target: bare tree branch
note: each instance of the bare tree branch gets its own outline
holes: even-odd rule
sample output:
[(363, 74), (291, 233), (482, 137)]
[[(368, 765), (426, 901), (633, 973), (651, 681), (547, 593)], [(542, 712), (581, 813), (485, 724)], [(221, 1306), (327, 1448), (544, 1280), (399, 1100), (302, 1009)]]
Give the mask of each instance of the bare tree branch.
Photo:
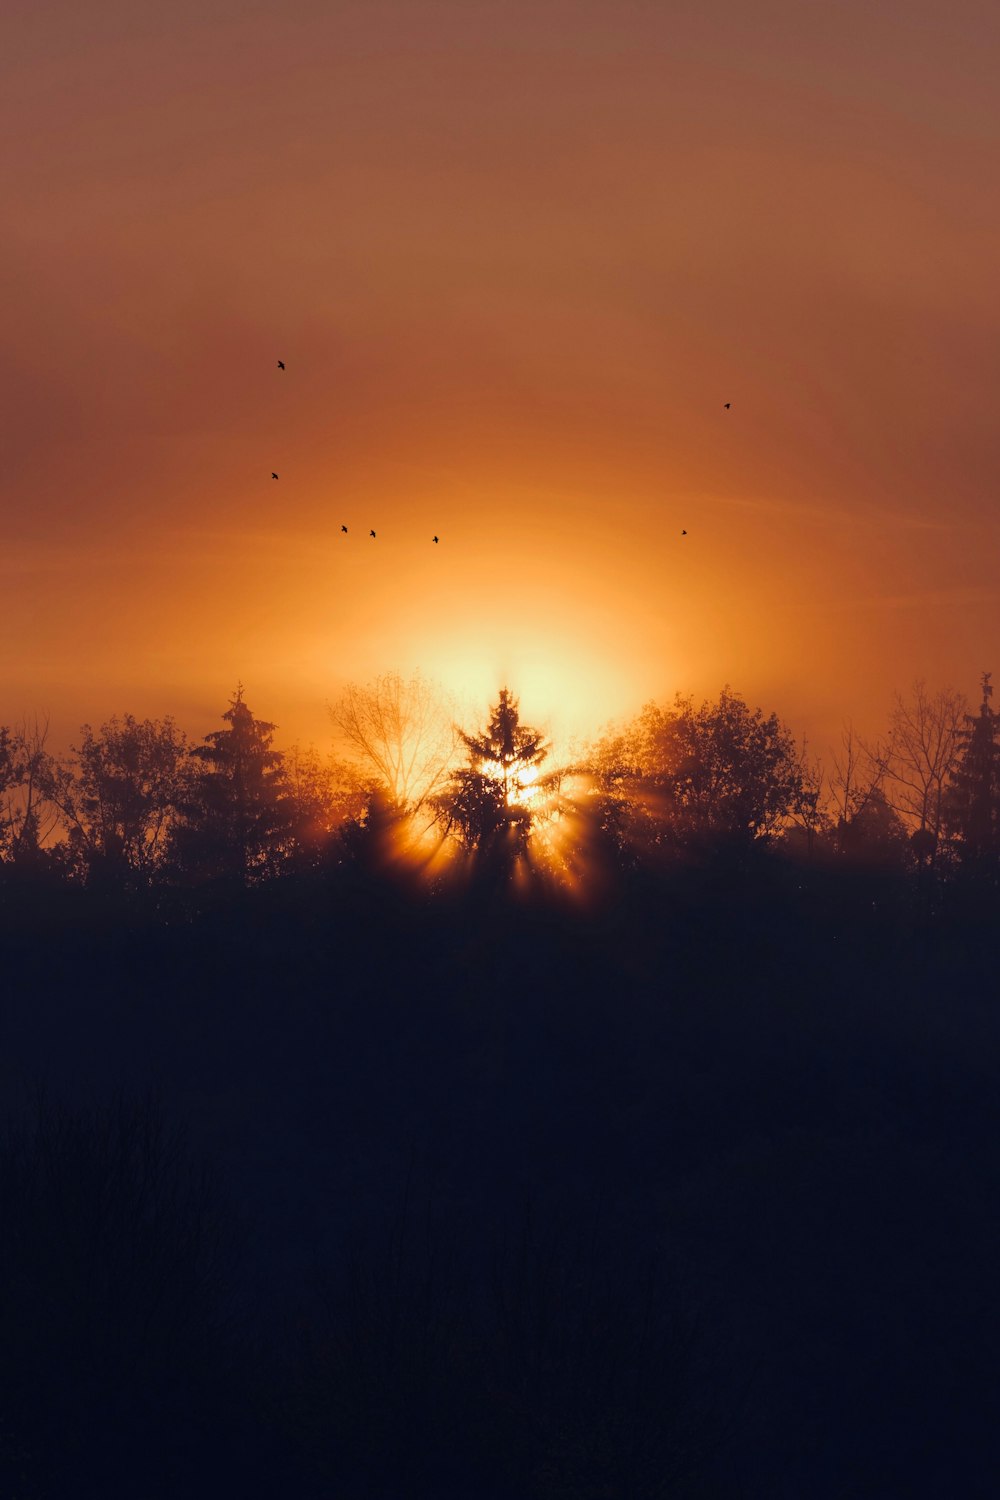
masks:
[(941, 828), (944, 792), (957, 759), (960, 742), (959, 733), (969, 706), (963, 693), (946, 686), (931, 694), (922, 679), (914, 682), (908, 699), (897, 693), (890, 716), (891, 746), (888, 769), (896, 810), (912, 825), (922, 830), (927, 829), (937, 837)]
[(383, 674), (367, 685), (349, 684), (329, 709), (332, 724), (347, 754), (381, 782), (392, 805), (415, 812), (443, 785), (461, 740), (454, 724), (454, 706), (442, 690), (418, 673), (406, 680), (396, 671)]

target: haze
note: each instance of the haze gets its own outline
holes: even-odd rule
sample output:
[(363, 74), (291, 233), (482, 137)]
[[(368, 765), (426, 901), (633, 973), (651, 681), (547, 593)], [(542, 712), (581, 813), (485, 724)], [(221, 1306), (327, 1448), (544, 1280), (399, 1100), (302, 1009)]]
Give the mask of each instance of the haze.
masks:
[(996, 6), (984, 3), (694, 4), (265, 3), (71, 4), (7, 3), (0, 29), (4, 324), (0, 686), (5, 718), (48, 713), (58, 740), (115, 712), (172, 713), (196, 730), (213, 727), (239, 677), (256, 712), (280, 722), (282, 739), (325, 734), (324, 703), (346, 679), (417, 667), (483, 708), (504, 681), (520, 693), (524, 716), (580, 733), (676, 690), (712, 694), (726, 681), (825, 748), (844, 719), (878, 725), (893, 693), (919, 675), (973, 692), (996, 644), (998, 262), (1000, 238)]

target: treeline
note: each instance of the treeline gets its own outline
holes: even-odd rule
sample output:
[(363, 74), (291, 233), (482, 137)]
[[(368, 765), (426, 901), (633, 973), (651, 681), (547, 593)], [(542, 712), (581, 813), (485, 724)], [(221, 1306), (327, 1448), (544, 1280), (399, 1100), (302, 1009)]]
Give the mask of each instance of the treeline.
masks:
[(521, 721), (517, 699), (504, 688), (483, 730), (468, 732), (455, 723), (454, 705), (426, 679), (390, 673), (365, 686), (350, 685), (330, 709), (335, 749), (324, 757), (312, 747), (274, 748), (275, 724), (255, 716), (238, 686), (218, 728), (193, 745), (172, 718), (115, 717), (96, 729), (86, 723), (70, 756), (52, 755), (40, 725), (0, 726), (0, 871), (7, 882), (41, 878), (108, 890), (243, 886), (405, 851), (440, 879), (445, 869), (506, 877), (520, 864), (546, 878), (583, 884), (590, 870), (643, 870), (768, 848), (800, 863), (887, 872), (915, 879), (926, 903), (956, 879), (995, 888), (1000, 867), (1000, 730), (986, 673), (977, 713), (951, 688), (931, 693), (921, 681), (893, 703), (884, 737), (869, 743), (848, 728), (829, 768), (811, 760), (776, 714), (751, 707), (727, 685), (714, 701), (648, 704), (633, 721), (596, 739), (572, 764), (554, 765), (543, 733)]
[(104, 888), (143, 889), (157, 884), (233, 881), (249, 885), (315, 860), (347, 822), (363, 819), (373, 789), (353, 767), (299, 747), (285, 753), (272, 748), (275, 725), (255, 717), (238, 688), (223, 718), (224, 726), (193, 746), (172, 718), (139, 720), (131, 715), (113, 718), (96, 730), (86, 723), (69, 757), (55, 757), (46, 748), (46, 732), (37, 725), (0, 728), (0, 794), (4, 799), (0, 828), (0, 862), (10, 875), (43, 876)]
[(847, 734), (836, 764), (821, 773), (781, 721), (731, 692), (652, 706), (563, 766), (505, 689), (482, 725), (457, 729), (455, 709), (423, 680), (386, 676), (333, 704), (334, 754), (284, 750), (237, 689), (217, 729), (192, 745), (173, 722), (119, 718), (83, 731), (65, 758), (23, 727), (3, 732), (0, 939), (4, 963), (0, 1234), (0, 1496), (302, 1495), (303, 1500), (575, 1500), (625, 1494), (640, 1500), (839, 1500), (846, 1495), (993, 1495), (997, 1468), (995, 1268), (1000, 1247), (993, 1120), (1000, 1051), (993, 934), (997, 884), (998, 733), (986, 681), (978, 706), (919, 688), (896, 703), (878, 743)]

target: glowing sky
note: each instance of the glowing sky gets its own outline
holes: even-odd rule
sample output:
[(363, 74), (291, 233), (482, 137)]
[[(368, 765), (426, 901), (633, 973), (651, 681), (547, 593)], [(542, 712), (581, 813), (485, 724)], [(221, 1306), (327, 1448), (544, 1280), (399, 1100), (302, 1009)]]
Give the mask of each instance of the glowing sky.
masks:
[(476, 1), (7, 0), (0, 21), (0, 286), (2, 290), (0, 723), (40, 710), (60, 736), (115, 712), (172, 713), (200, 733), (214, 726), (238, 676), (253, 708), (293, 734), (324, 738), (325, 702), (345, 679), (416, 666), (483, 704), (508, 681), (531, 721), (579, 731), (678, 689), (713, 694), (726, 681), (825, 748), (843, 719), (878, 724), (894, 691), (919, 675), (975, 692), (981, 668), (1000, 670), (1000, 381), (1000, 89), (1000, 8), (991, 0), (841, 0), (835, 5), (737, 0)]

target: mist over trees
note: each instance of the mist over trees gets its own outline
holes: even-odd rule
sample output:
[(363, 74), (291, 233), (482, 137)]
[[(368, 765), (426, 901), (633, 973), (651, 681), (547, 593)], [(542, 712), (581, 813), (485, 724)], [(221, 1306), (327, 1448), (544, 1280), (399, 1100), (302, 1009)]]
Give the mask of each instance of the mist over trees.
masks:
[(380, 788), (383, 798), (395, 809), (416, 812), (435, 794), (448, 774), (461, 735), (454, 723), (454, 706), (446, 693), (418, 673), (405, 680), (399, 672), (387, 672), (365, 686), (349, 683), (328, 710), (339, 743), (355, 763), (358, 775)]
[(571, 765), (553, 764), (543, 731), (522, 723), (516, 696), (504, 686), (480, 731), (458, 724), (453, 701), (427, 678), (389, 672), (366, 685), (349, 684), (329, 707), (334, 747), (324, 755), (313, 746), (275, 747), (276, 725), (255, 715), (238, 685), (222, 717), (224, 726), (192, 744), (169, 715), (160, 720), (116, 716), (96, 729), (85, 723), (68, 757), (48, 750), (46, 727), (37, 723), (0, 726), (0, 867), (109, 891), (232, 885), (245, 888), (277, 877), (349, 864), (360, 851), (409, 841), (468, 863), (512, 868), (532, 852), (543, 825), (550, 859), (555, 844), (582, 861), (586, 844), (624, 868), (765, 849), (798, 861), (893, 870), (902, 878), (919, 877), (924, 911), (952, 885), (959, 871), (989, 881), (997, 860), (997, 722), (987, 673), (977, 716), (959, 691), (916, 683), (890, 705), (884, 736), (868, 742), (847, 725), (827, 768), (809, 758), (776, 713), (751, 706), (728, 684), (715, 700), (648, 703), (632, 720), (603, 734)]

